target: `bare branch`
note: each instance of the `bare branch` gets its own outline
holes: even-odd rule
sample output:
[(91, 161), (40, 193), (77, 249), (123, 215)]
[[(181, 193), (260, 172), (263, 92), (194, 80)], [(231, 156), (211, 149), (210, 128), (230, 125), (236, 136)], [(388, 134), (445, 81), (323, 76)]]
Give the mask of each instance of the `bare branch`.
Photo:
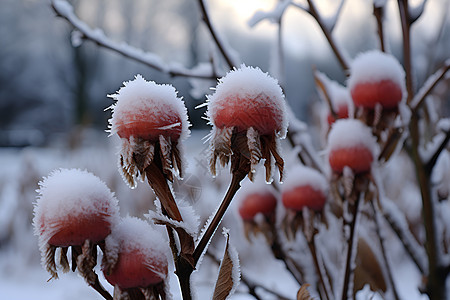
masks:
[(207, 10), (205, 4), (204, 0), (198, 0), (199, 6), (200, 4), (200, 9), (203, 17), (203, 21), (204, 21), (212, 37), (220, 52), (224, 58), (229, 68), (232, 69), (238, 66), (238, 62), (235, 61), (229, 49), (225, 47), (225, 44), (223, 40), (219, 36), (212, 24)]
[[(340, 64), (344, 71), (348, 72), (349, 68), (349, 64), (348, 64), (346, 55), (343, 53), (342, 49), (337, 46), (336, 42), (332, 36), (332, 28), (334, 25), (330, 27), (324, 20), (316, 8), (313, 0), (308, 0), (309, 8), (305, 9), (303, 6), (295, 4), (294, 6), (299, 8), (309, 13), (316, 21), (320, 27), (324, 34), (328, 42)], [(337, 20), (338, 14), (340, 11), (340, 7), (337, 12), (334, 20)], [(339, 5), (342, 6), (343, 2)]]
[(442, 141), (439, 145), (435, 151), (433, 151), (433, 154), (429, 160), (425, 165), (425, 168), (430, 175), (437, 161), (442, 151), (444, 150), (448, 143), (450, 139), (450, 130), (449, 130), (445, 132), (445, 136)]
[(414, 90), (413, 85), (413, 79), (411, 55), (410, 34), (410, 28), (411, 24), (409, 20), (410, 16), (409, 17), (408, 0), (399, 0), (398, 2), (400, 18), (402, 31), (403, 45), (403, 61), (405, 69), (406, 75), (406, 87), (408, 95), (407, 98), (407, 103), (410, 103), (411, 99), (412, 99)]
[(377, 31), (380, 43), (380, 47), (382, 52), (386, 52), (386, 48), (384, 32), (383, 23), (384, 19), (385, 7), (383, 6), (377, 6), (374, 2), (373, 9), (373, 13), (376, 19), (377, 25)]
[(63, 18), (77, 30), (80, 34), (81, 39), (89, 40), (95, 43), (99, 46), (113, 51), (138, 62), (151, 68), (171, 76), (177, 76), (204, 79), (215, 79), (221, 76), (215, 73), (212, 67), (207, 70), (203, 68), (200, 70), (188, 69), (178, 65), (165, 63), (159, 56), (153, 53), (144, 51), (124, 43), (118, 43), (113, 41), (109, 38), (99, 29), (92, 29), (87, 24), (82, 21), (74, 14), (72, 6), (68, 2), (61, 0), (52, 0), (51, 6), (58, 16)]
[(447, 59), (442, 67), (437, 70), (434, 74), (430, 75), (422, 87), (417, 93), (414, 97), (411, 102), (412, 111), (415, 113), (423, 104), (426, 98), (440, 81), (445, 78), (446, 73), (450, 70), (450, 59)]

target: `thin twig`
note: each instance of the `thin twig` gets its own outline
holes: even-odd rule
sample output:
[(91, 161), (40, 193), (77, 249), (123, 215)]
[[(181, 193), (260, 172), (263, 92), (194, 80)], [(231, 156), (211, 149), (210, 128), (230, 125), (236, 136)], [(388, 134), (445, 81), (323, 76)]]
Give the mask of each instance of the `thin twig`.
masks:
[[(321, 270), (317, 254), (315, 242), (315, 232), (312, 237), (311, 241), (308, 241), (308, 246), (310, 250), (316, 270), (317, 275), (318, 273), (320, 283), (322, 287), (325, 294), (325, 299), (331, 299), (330, 296), (331, 291), (329, 291), (328, 287), (330, 286), (325, 283), (324, 275)], [(329, 284), (329, 280), (328, 283)]]
[(409, 103), (412, 99), (414, 91), (413, 84), (413, 77), (411, 56), (410, 33), (410, 28), (411, 24), (410, 20), (409, 11), (408, 0), (399, 0), (398, 3), (402, 30), (403, 42), (403, 61), (405, 69), (406, 75), (406, 87), (408, 95), (407, 98), (407, 103)]
[(199, 260), (210, 240), (212, 236), (216, 230), (224, 215), (234, 196), (240, 187), (240, 182), (245, 178), (246, 174), (239, 172), (234, 172), (232, 175), (232, 179), (230, 185), (224, 198), (221, 204), (208, 227), (197, 245), (193, 254), (195, 265)]
[(357, 195), (355, 202), (352, 206), (353, 206), (352, 212), (353, 214), (352, 219), (349, 224), (345, 225), (350, 227), (349, 237), (347, 243), (348, 246), (346, 260), (344, 277), (343, 282), (342, 296), (342, 300), (348, 300), (348, 294), (350, 285), (350, 281), (354, 266), (353, 260), (354, 256), (353, 246), (357, 237), (356, 230), (358, 218), (360, 207), (362, 200), (360, 199), (363, 195)]
[[(347, 73), (349, 69), (349, 65), (344, 55), (341, 51), (339, 47), (337, 45), (329, 29), (325, 24), (320, 14), (317, 10), (316, 8), (313, 0), (308, 0), (309, 9), (305, 10), (307, 12), (315, 19), (325, 36), (330, 46), (341, 66), (343, 70)], [(301, 6), (295, 6), (303, 9), (305, 9)]]
[[(381, 251), (387, 272), (388, 278), (394, 294), (394, 298), (397, 300), (401, 299), (400, 298), (398, 294), (397, 288), (394, 281), (390, 264), (387, 257), (387, 252), (385, 246), (385, 240), (382, 233), (381, 234), (380, 213), (378, 208), (374, 205), (373, 201), (369, 201), (370, 204), (374, 214), (374, 221), (377, 234), (377, 235), (379, 239)], [(380, 203), (380, 201), (377, 202)]]
[(441, 80), (445, 78), (446, 73), (450, 70), (450, 59), (447, 59), (442, 67), (437, 70), (434, 74), (430, 75), (428, 79), (423, 86), (411, 101), (412, 112), (417, 112), (418, 110), (424, 103), (426, 98), (432, 91)]
[(376, 19), (377, 25), (377, 31), (380, 43), (380, 47), (382, 52), (386, 52), (386, 49), (383, 23), (385, 8), (384, 6), (377, 6), (374, 2), (373, 9), (373, 13)]
[(445, 136), (443, 140), (434, 152), (432, 156), (429, 160), (429, 161), (425, 163), (425, 169), (429, 175), (431, 173), (442, 151), (444, 150), (448, 143), (450, 139), (450, 130), (449, 130), (445, 132)]
[[(212, 67), (210, 72), (196, 72), (196, 71), (181, 67), (175, 67), (165, 63), (156, 54), (149, 52), (145, 52), (140, 49), (131, 46), (125, 43), (116, 43), (109, 38), (102, 32), (98, 30), (94, 30), (90, 28), (73, 13), (73, 10), (65, 9), (68, 7), (61, 7), (61, 4), (54, 1), (52, 1), (51, 5), (56, 14), (66, 20), (74, 28), (81, 33), (81, 39), (90, 40), (99, 46), (108, 49), (156, 70), (174, 77), (186, 77), (202, 79), (215, 79), (221, 76), (213, 71), (215, 70)], [(67, 5), (70, 5), (66, 2), (61, 2)]]
[(407, 236), (411, 236), (411, 233), (406, 229), (402, 228), (395, 222), (393, 217), (390, 215), (389, 210), (380, 209), (383, 211), (383, 216), (390, 226), (402, 244), (406, 252), (410, 257), (418, 269), (421, 274), (426, 274), (426, 268), (422, 264), (420, 259), (417, 255), (415, 251), (414, 252), (415, 247), (419, 247), (418, 243), (413, 245), (415, 241), (412, 237), (408, 238)]
[(229, 68), (232, 69), (233, 67), (237, 67), (236, 63), (234, 62), (230, 53), (228, 53), (224, 45), (223, 46), (223, 41), (220, 40), (217, 33), (211, 22), (208, 12), (205, 6), (204, 0), (198, 0), (198, 1), (203, 18), (204, 21), (207, 27), (219, 50), (226, 62)]

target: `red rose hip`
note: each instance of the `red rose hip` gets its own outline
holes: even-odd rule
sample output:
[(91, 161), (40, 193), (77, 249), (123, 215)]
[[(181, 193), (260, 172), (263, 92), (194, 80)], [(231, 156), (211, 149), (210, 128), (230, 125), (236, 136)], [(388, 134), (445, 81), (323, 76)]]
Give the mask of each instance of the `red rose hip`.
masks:
[(39, 195), (35, 204), (34, 215), (35, 232), (39, 237), (40, 245), (48, 244), (52, 246), (64, 247), (71, 246), (81, 246), (87, 240), (95, 244), (105, 239), (110, 232), (112, 226), (118, 219), (118, 210), (117, 201), (113, 194), (99, 178), (88, 172), (75, 169), (61, 169), (52, 173), (40, 183)]
[(370, 109), (374, 109), (376, 105), (380, 105), (386, 109), (395, 109), (405, 96), (405, 74), (403, 69), (399, 62), (391, 55), (375, 50), (360, 54), (355, 59), (351, 66), (348, 84), (355, 107), (362, 107)]
[(261, 214), (265, 216), (269, 216), (274, 213), (277, 204), (277, 200), (273, 193), (267, 191), (265, 192), (256, 192), (248, 194), (242, 199), (239, 208), (239, 213), (241, 217), (244, 221), (252, 221), (257, 214)]
[(157, 230), (145, 221), (132, 217), (126, 217), (118, 225), (113, 228), (110, 236), (106, 239), (105, 248), (105, 254), (102, 265), (102, 269), (106, 279), (111, 284), (118, 287), (122, 290), (134, 288), (145, 288), (164, 283), (168, 273), (168, 261), (167, 254), (171, 252), (168, 247), (168, 243)]
[(287, 208), (296, 211), (302, 211), (304, 207), (317, 211), (321, 211), (326, 203), (328, 187), (325, 177), (316, 170), (303, 166), (299, 166), (294, 168), (289, 172), (285, 183), (282, 190), (282, 203)]
[(356, 174), (368, 172), (371, 170), (372, 163), (378, 151), (378, 147), (375, 138), (372, 134), (371, 129), (361, 122), (361, 121), (353, 119), (343, 119), (335, 122), (330, 131), (328, 137), (328, 159), (331, 169), (336, 173), (341, 174), (344, 168), (348, 167)]

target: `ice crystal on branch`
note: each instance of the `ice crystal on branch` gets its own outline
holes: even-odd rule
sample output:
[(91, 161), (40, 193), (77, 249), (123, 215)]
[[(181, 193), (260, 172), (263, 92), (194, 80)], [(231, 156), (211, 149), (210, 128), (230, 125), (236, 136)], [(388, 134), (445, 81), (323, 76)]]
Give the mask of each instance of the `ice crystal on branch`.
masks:
[(213, 95), (209, 96), (207, 100), (208, 109), (207, 116), (213, 126), (210, 138), (210, 143), (212, 150), (210, 165), (212, 174), (216, 174), (216, 163), (218, 159), (223, 167), (231, 158), (232, 170), (239, 168), (238, 164), (244, 164), (251, 180), (256, 167), (261, 159), (265, 159), (266, 175), (266, 181), (270, 181), (273, 159), (279, 170), (281, 179), (284, 163), (279, 154), (278, 145), (278, 139), (285, 137), (287, 130), (287, 121), (286, 106), (283, 93), (276, 80), (257, 68), (242, 66), (238, 69), (231, 70), (225, 77), (220, 79)]

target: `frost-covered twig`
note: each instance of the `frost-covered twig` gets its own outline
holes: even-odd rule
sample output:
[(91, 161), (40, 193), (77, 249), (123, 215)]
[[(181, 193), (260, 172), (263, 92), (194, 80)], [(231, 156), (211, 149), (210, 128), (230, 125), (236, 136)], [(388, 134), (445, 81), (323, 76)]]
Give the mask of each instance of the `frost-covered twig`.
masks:
[(340, 11), (343, 5), (344, 1), (341, 2), (340, 5), (333, 18), (330, 18), (334, 21), (330, 22), (326, 22), (320, 14), (316, 8), (313, 0), (307, 0), (309, 8), (306, 8), (302, 5), (294, 5), (297, 7), (309, 13), (316, 21), (323, 32), (328, 42), (340, 64), (344, 71), (346, 72), (349, 70), (349, 66), (347, 57), (342, 48), (338, 47), (335, 40), (332, 36), (332, 31), (340, 13)]
[(212, 24), (205, 4), (205, 0), (198, 0), (203, 19), (206, 25), (220, 52), (224, 58), (229, 68), (232, 69), (238, 66), (239, 64), (233, 56), (232, 54), (232, 50), (228, 47), (226, 45), (224, 41), (219, 35)]
[(381, 200), (380, 204), (383, 205), (381, 209), (384, 217), (390, 226), (401, 242), (406, 252), (410, 257), (421, 273), (422, 274), (428, 273), (427, 272), (426, 262), (421, 258), (425, 258), (426, 254), (421, 247), (417, 242), (407, 227), (406, 220), (404, 216), (394, 205), (385, 200)]
[(379, 209), (374, 205), (373, 201), (369, 201), (371, 207), (374, 214), (374, 221), (377, 234), (377, 235), (379, 239), (381, 251), (385, 265), (387, 274), (394, 296), (396, 300), (400, 299), (398, 293), (397, 288), (394, 281), (390, 264), (387, 256), (387, 252), (385, 246), (385, 240), (384, 235), (381, 231), (381, 218)]
[(418, 109), (424, 104), (426, 98), (440, 81), (445, 78), (446, 73), (450, 70), (450, 59), (447, 59), (442, 67), (437, 70), (436, 72), (429, 76), (426, 81), (414, 97), (411, 102), (412, 111), (417, 113)]
[(322, 267), (321, 269), (320, 263), (318, 259), (315, 242), (315, 233), (317, 232), (314, 232), (311, 240), (309, 241), (308, 242), (308, 246), (310, 250), (316, 270), (316, 272), (319, 277), (319, 281), (321, 286), (322, 286), (325, 298), (323, 298), (328, 300), (333, 298), (329, 298), (332, 293), (330, 289), (329, 291), (329, 278), (326, 278), (327, 280), (327, 284), (324, 277), (328, 274), (322, 272)]
[(97, 44), (99, 46), (111, 50), (145, 65), (151, 68), (171, 76), (177, 76), (204, 79), (217, 79), (220, 75), (215, 73), (212, 67), (207, 69), (203, 68), (197, 70), (184, 68), (184, 67), (174, 64), (167, 64), (157, 55), (153, 53), (144, 51), (124, 43), (118, 43), (113, 41), (109, 38), (99, 29), (92, 29), (87, 24), (82, 21), (74, 14), (72, 6), (64, 0), (52, 0), (52, 7), (56, 14), (64, 19), (74, 27), (79, 32), (81, 36), (80, 38), (89, 40)]
[(441, 153), (446, 147), (450, 139), (450, 129), (445, 132), (445, 136), (442, 141), (437, 147), (435, 151), (433, 151), (433, 154), (429, 160), (425, 164), (425, 169), (430, 175)]
[(349, 298), (349, 293), (352, 292), (350, 283), (354, 269), (354, 261), (355, 253), (356, 249), (354, 249), (355, 241), (357, 237), (356, 231), (361, 202), (363, 202), (362, 196), (364, 195), (360, 194), (356, 196), (355, 203), (351, 204), (352, 206), (352, 218), (349, 224), (345, 224), (345, 226), (349, 226), (349, 232), (347, 242), (347, 253), (345, 267), (345, 271), (343, 280), (342, 291), (342, 300), (345, 300)]

